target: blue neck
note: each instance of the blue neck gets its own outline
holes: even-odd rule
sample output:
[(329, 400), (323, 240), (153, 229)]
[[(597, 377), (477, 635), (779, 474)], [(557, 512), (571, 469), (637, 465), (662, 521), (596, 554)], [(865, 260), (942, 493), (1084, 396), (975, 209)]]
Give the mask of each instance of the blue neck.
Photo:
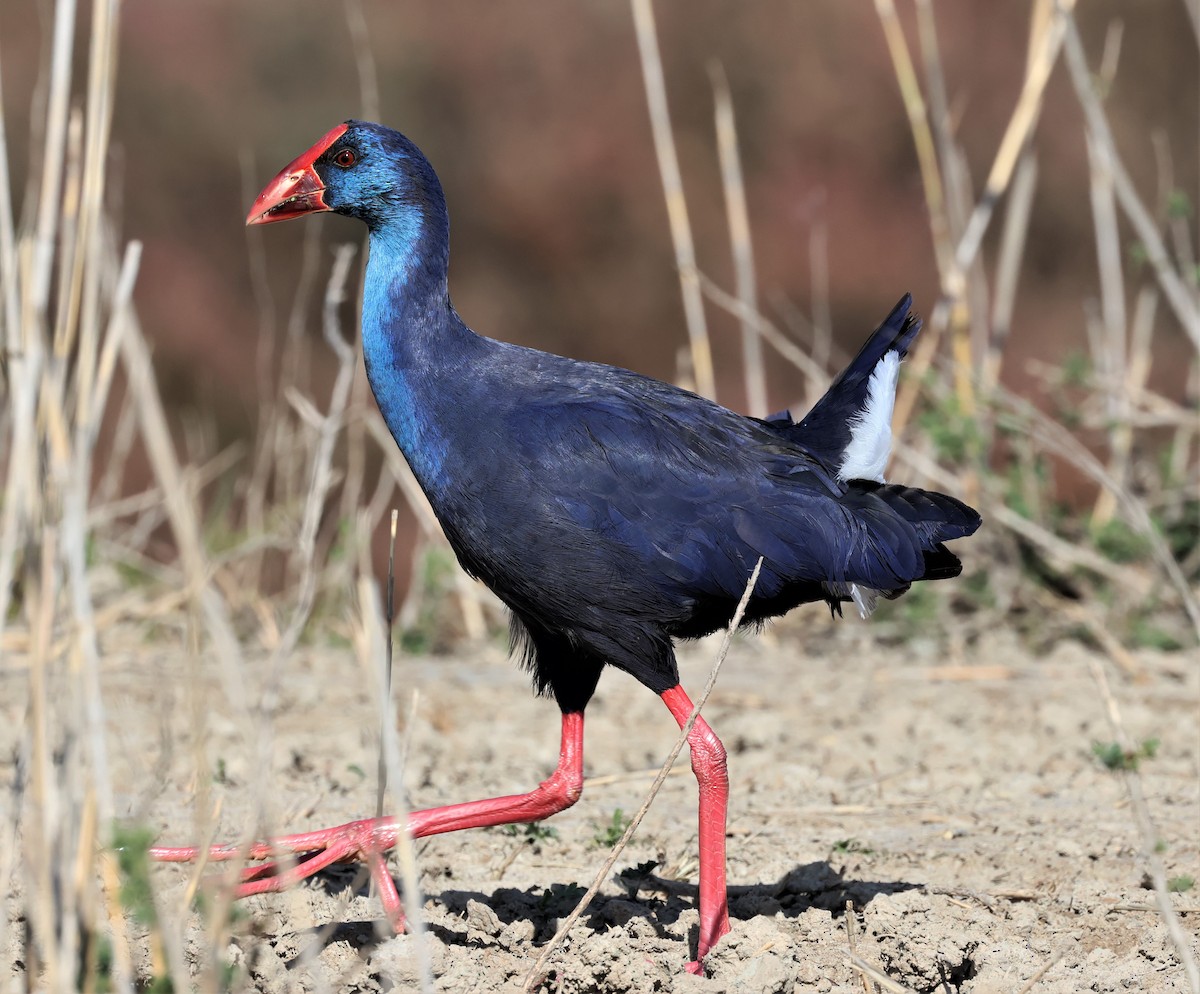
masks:
[(460, 369), (483, 340), (466, 328), (450, 304), (447, 287), (448, 253), (448, 223), (444, 212), (408, 204), (385, 222), (371, 227), (362, 320), (363, 349), (368, 379), (385, 421), (421, 485), (431, 497), (437, 492), (449, 440), (441, 425), (456, 405), (455, 379), (461, 387)]

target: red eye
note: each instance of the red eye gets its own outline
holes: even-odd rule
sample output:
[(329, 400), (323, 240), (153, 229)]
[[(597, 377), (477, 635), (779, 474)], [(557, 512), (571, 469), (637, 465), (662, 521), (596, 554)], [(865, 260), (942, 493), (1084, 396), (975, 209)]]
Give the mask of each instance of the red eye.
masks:
[(357, 157), (352, 149), (344, 148), (338, 152), (334, 158), (335, 164), (343, 168), (348, 168), (354, 165)]

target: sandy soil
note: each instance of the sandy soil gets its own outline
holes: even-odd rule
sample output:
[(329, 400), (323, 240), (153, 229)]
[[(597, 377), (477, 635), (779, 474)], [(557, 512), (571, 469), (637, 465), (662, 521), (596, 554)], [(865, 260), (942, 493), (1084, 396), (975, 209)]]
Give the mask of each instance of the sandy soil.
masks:
[[(543, 991), (863, 992), (847, 960), (851, 950), (912, 992), (1015, 992), (1048, 966), (1032, 991), (1184, 991), (1187, 981), (1144, 881), (1136, 828), (1121, 780), (1091, 757), (1091, 743), (1113, 737), (1082, 646), (1065, 642), (1038, 659), (1002, 634), (985, 635), (968, 654), (931, 641), (890, 648), (877, 644), (872, 627), (849, 621), (800, 643), (800, 630), (736, 642), (705, 714), (729, 749), (733, 791), (729, 829), (731, 933), (709, 959), (707, 979), (681, 974), (695, 936), (695, 787), (684, 755), (617, 868), (658, 863), (637, 887), (611, 880), (554, 957)], [(377, 703), (349, 648), (307, 648), (288, 663), (270, 746), (252, 740), (227, 694), (255, 701), (257, 687), (224, 687), (218, 675), (143, 643), (105, 656), (104, 689), (119, 813), (150, 825), (163, 842), (185, 843), (200, 833), (197, 806), (219, 800), (217, 838), (237, 839), (257, 814), (290, 830), (324, 827), (374, 812)], [(546, 824), (558, 834), (544, 839), (494, 828), (423, 840), (417, 845), (429, 954), (437, 991), (515, 991), (545, 942), (591, 880), (607, 851), (597, 840), (618, 810), (635, 811), (673, 740), (675, 726), (657, 698), (615, 671), (606, 675), (588, 715), (586, 774), (595, 779), (576, 806)], [(554, 767), (559, 714), (552, 703), (531, 698), (525, 676), (493, 645), (451, 658), (398, 659), (396, 701), (408, 744), (407, 770), (414, 807), (527, 790)], [(285, 894), (249, 898), (231, 941), (216, 952), (234, 967), (235, 989), (377, 991), (416, 989), (416, 939), (381, 930), (379, 904), (354, 868), (344, 866)], [(1200, 789), (1197, 712), (1200, 678), (1194, 654), (1142, 653), (1143, 681), (1115, 681), (1126, 724), (1135, 738), (1158, 737), (1162, 747), (1141, 773), (1169, 874), (1200, 876)], [(210, 946), (196, 917), (181, 913), (188, 869), (161, 865), (153, 875), (165, 919), (179, 922), (189, 969), (200, 970)], [(699, 691), (717, 652), (708, 641), (684, 652), (684, 685)], [(1173, 897), (1195, 947), (1200, 897), (1194, 890)], [(11, 678), (4, 712), (19, 720), (22, 693)], [(213, 777), (208, 799), (196, 787)]]

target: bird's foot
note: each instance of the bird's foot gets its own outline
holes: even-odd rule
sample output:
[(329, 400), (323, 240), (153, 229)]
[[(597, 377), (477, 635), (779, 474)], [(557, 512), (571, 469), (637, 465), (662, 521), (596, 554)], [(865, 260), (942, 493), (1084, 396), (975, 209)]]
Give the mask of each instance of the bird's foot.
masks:
[(688, 963), (685, 968), (685, 972), (699, 976), (706, 976), (704, 969), (704, 960), (720, 940), (730, 932), (731, 928), (726, 907), (723, 902), (720, 908), (710, 921), (706, 922), (702, 919), (701, 929), (698, 942), (697, 959)]
[(400, 829), (394, 817), (362, 820), (315, 832), (303, 833), (252, 843), (248, 846), (230, 845), (215, 845), (206, 850), (196, 847), (152, 847), (149, 851), (150, 858), (164, 862), (192, 862), (203, 859), (219, 862), (241, 859), (255, 861), (240, 870), (240, 880), (234, 889), (234, 897), (238, 899), (256, 894), (282, 891), (335, 863), (362, 860), (366, 862), (388, 918), (398, 935), (405, 930), (406, 920), (394, 880), (388, 871), (384, 854), (396, 845)]

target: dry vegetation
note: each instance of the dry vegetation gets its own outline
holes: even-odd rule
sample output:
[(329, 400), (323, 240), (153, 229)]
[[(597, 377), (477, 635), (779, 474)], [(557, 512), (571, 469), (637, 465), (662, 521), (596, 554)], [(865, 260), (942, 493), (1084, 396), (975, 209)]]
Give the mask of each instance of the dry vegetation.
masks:
[[(35, 99), (37, 169), (18, 212), (0, 119), (0, 316), (4, 404), (0, 412), (0, 641), (4, 687), (28, 689), (24, 721), (13, 730), (0, 835), (0, 878), (7, 896), (0, 947), (20, 962), (30, 990), (220, 989), (238, 978), (220, 974), (222, 942), (237, 925), (221, 895), (200, 905), (210, 949), (185, 951), (180, 910), (159, 914), (138, 828), (119, 821), (107, 750), (101, 677), (106, 631), (131, 623), (221, 675), (241, 740), (257, 755), (269, 750), (288, 661), (305, 639), (334, 637), (351, 643), (384, 717), (395, 713), (385, 689), (385, 625), (370, 555), (371, 541), (400, 497), (424, 535), (398, 624), (404, 644), (422, 648), (490, 637), (503, 623), (494, 601), (452, 569), (433, 519), (377, 413), (354, 379), (357, 357), (351, 318), (356, 248), (339, 249), (321, 304), (299, 293), (281, 338), (261, 341), (259, 430), (249, 448), (216, 449), (208, 432), (174, 424), (155, 380), (151, 350), (131, 302), (141, 246), (117, 242), (105, 195), (118, 25), (115, 5), (94, 4), (86, 57), (73, 51), (73, 4), (58, 3), (51, 60)], [(1171, 186), (1168, 160), (1160, 190), (1136, 190), (1122, 161), (1148, 151), (1116, 148), (1105, 117), (1104, 93), (1119, 65), (1121, 26), (1115, 24), (1099, 57), (1084, 54), (1069, 2), (1033, 4), (1025, 83), (984, 184), (976, 190), (955, 140), (930, 0), (916, 0), (916, 39), (905, 36), (891, 0), (876, 0), (920, 162), (942, 289), (898, 398), (896, 477), (966, 495), (988, 521), (963, 582), (901, 600), (880, 623), (883, 636), (902, 640), (914, 627), (949, 626), (962, 644), (1004, 626), (1038, 649), (1075, 638), (1095, 649), (1089, 671), (1112, 720), (1112, 749), (1101, 757), (1123, 780), (1158, 909), (1191, 990), (1200, 991), (1194, 954), (1172, 901), (1136, 759), (1141, 751), (1120, 722), (1122, 688), (1144, 677), (1132, 649), (1195, 649), (1200, 620), (1195, 593), (1200, 574), (1198, 377), (1200, 294), (1194, 203)], [(1090, 161), (1098, 299), (1088, 302), (1090, 352), (1059, 368), (1039, 369), (1046, 398), (1017, 397), (1003, 387), (1005, 351), (1038, 175), (1037, 125), (1044, 87), (1059, 62), (1070, 72)], [(675, 156), (649, 0), (633, 3), (689, 326), (690, 360), (679, 377), (713, 391), (704, 303), (736, 313), (742, 325), (748, 395), (754, 408), (765, 402), (763, 363), (793, 363), (808, 399), (823, 388), (828, 341), (798, 344), (758, 310), (733, 111), (720, 71), (714, 73), (717, 140), (738, 283), (732, 294), (697, 269)], [(1188, 398), (1161, 397), (1147, 386), (1157, 338), (1179, 327), (1193, 344)], [(297, 340), (317, 311), (338, 374), (329, 397), (315, 399)], [(1065, 507), (1054, 490), (1055, 470), (1065, 466), (1095, 484), (1091, 507)], [(389, 770), (390, 809), (402, 807), (401, 749), (385, 719), (381, 765)], [(153, 467), (153, 487), (129, 494), (124, 469), (131, 459)], [(302, 288), (322, 279), (322, 257), (310, 232)], [(267, 783), (260, 782), (258, 819), (246, 832), (277, 822)], [(864, 989), (904, 989), (858, 958)], [(214, 822), (212, 796), (200, 786), (196, 806), (201, 837)], [(263, 659), (254, 700), (243, 693), (247, 654)], [(407, 893), (417, 893), (411, 859), (404, 859)], [(261, 247), (252, 240), (250, 264), (262, 270)], [(980, 251), (992, 231), (994, 259)], [(374, 486), (368, 466), (386, 467)]]

